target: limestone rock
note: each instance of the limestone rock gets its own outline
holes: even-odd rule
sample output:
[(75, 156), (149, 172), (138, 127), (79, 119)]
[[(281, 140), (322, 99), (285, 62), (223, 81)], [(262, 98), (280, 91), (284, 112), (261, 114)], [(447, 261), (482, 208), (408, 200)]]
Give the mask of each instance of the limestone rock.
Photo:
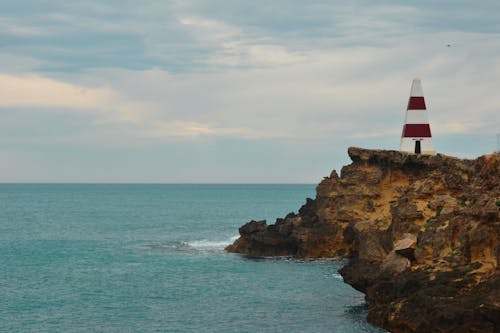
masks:
[(240, 228), (239, 227), (239, 231), (240, 235), (245, 236), (249, 236), (255, 233), (265, 231), (267, 228), (267, 224), (265, 220), (259, 221), (255, 221), (253, 220), (251, 221)]
[(390, 250), (389, 241), (387, 237), (384, 237), (384, 233), (379, 231), (370, 221), (361, 221), (353, 223), (344, 230), (344, 239), (351, 238), (354, 244), (354, 248), (356, 249), (356, 256), (361, 260), (372, 262), (380, 262), (385, 258)]
[(296, 215), (292, 213), (270, 225), (263, 221), (252, 221), (240, 228), (240, 238), (227, 247), (228, 251), (255, 256), (270, 256), (283, 255), (301, 258), (350, 258), (349, 263), (340, 271), (345, 282), (365, 293), (369, 309), (368, 320), (393, 332), (500, 332), (498, 299), (500, 290), (500, 154), (485, 155), (473, 160), (460, 159), (444, 155), (415, 155), (396, 151), (374, 150), (352, 147), (347, 150), (352, 163), (342, 168), (340, 175), (334, 170), (317, 185), (315, 199), (307, 199)]
[(394, 249), (395, 253), (408, 259), (412, 261), (415, 260), (414, 254), (416, 247), (417, 242), (417, 238), (415, 235), (411, 234), (404, 234), (402, 239), (396, 241), (394, 245)]
[(385, 257), (381, 264), (380, 269), (384, 272), (394, 274), (398, 274), (403, 272), (410, 268), (411, 264), (409, 259), (396, 253), (396, 252), (392, 251)]

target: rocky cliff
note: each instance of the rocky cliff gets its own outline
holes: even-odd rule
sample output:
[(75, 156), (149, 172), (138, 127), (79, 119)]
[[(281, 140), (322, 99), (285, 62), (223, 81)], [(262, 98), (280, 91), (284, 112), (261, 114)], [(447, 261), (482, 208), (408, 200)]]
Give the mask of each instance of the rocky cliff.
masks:
[(500, 154), (482, 156), (475, 160), (464, 160), (439, 154), (434, 156), (408, 154), (395, 151), (371, 150), (350, 147), (348, 153), (353, 163), (342, 168), (341, 177), (334, 171), (318, 185), (315, 199), (308, 199), (297, 214), (292, 213), (270, 225), (263, 221), (251, 221), (239, 229), (241, 237), (228, 247), (228, 251), (257, 256), (291, 256), (303, 258), (318, 258), (323, 257), (350, 258), (349, 263), (340, 271), (345, 281), (365, 294), (369, 310), (368, 321), (394, 332), (500, 332)]

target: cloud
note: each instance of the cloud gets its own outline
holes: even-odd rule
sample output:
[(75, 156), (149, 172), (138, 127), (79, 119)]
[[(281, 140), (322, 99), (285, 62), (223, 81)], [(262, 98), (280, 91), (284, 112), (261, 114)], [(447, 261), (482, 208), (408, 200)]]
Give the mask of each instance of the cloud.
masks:
[(93, 109), (106, 104), (113, 99), (113, 94), (110, 90), (106, 89), (89, 88), (70, 84), (37, 75), (24, 75), (0, 74), (0, 107), (25, 107), (48, 108)]
[[(0, 74), (0, 109), (35, 110), (47, 114), (65, 112), (88, 114), (93, 117), (94, 126), (113, 129), (108, 134), (114, 131), (115, 135), (122, 135), (126, 132), (127, 137), (162, 138), (180, 137), (193, 138), (200, 136), (230, 136), (253, 137), (244, 128), (226, 128), (217, 126), (217, 121), (208, 121), (204, 123), (189, 120), (189, 116), (184, 119), (182, 109), (178, 109), (173, 112), (166, 106), (177, 103), (175, 100), (155, 99), (148, 95), (148, 91), (154, 90), (155, 83), (159, 84), (163, 82), (153, 78), (159, 75), (175, 84), (177, 80), (160, 71), (156, 74), (148, 72), (129, 72), (125, 74), (132, 80), (142, 81), (146, 83), (145, 95), (139, 94), (132, 98), (127, 97), (128, 91), (118, 91), (112, 88), (94, 87), (79, 85), (37, 75), (22, 75)], [(180, 92), (186, 96), (193, 92), (184, 90)], [(161, 91), (156, 96), (162, 96)], [(86, 140), (84, 132), (82, 139)], [(120, 126), (124, 130), (117, 130)], [(163, 81), (166, 85), (170, 83)], [(54, 141), (54, 137), (49, 140)]]
[(9, 24), (7, 25), (3, 25), (2, 29), (4, 35), (10, 35), (10, 36), (23, 38), (30, 37), (38, 37), (43, 36), (47, 34), (44, 30), (38, 27), (33, 26), (19, 25), (13, 24)]
[[(163, 140), (177, 137), (189, 139), (212, 137), (224, 137), (251, 140), (283, 139), (290, 140), (319, 140), (343, 138), (368, 139), (399, 135), (412, 77), (419, 75), (423, 80), (434, 134), (474, 133), (480, 131), (495, 131), (498, 126), (495, 116), (499, 103), (495, 96), (496, 86), (495, 77), (500, 74), (497, 64), (500, 60), (497, 45), (474, 34), (460, 36), (467, 46), (456, 52), (439, 44), (439, 40), (457, 36), (447, 34), (428, 39), (422, 37), (414, 41), (404, 41), (391, 48), (368, 47), (316, 50), (301, 53), (301, 60), (287, 64), (279, 63), (265, 67), (259, 66), (219, 72), (171, 73), (159, 68), (142, 71), (119, 69), (94, 70), (81, 76), (70, 76), (70, 82), (38, 75), (0, 74), (0, 103), (3, 107), (40, 108), (49, 113), (51, 108), (61, 108), (92, 114), (95, 126), (104, 129), (110, 127), (116, 135)], [(478, 49), (497, 55), (484, 59), (476, 54)], [(218, 23), (204, 22), (208, 26), (219, 27)], [(223, 39), (234, 34), (220, 32)]]
[(153, 122), (150, 127), (140, 134), (143, 136), (150, 138), (158, 139), (174, 137), (181, 137), (196, 138), (200, 136), (240, 137), (246, 137), (250, 138), (251, 136), (245, 129), (237, 128), (220, 128), (204, 124), (189, 122), (176, 121), (170, 122), (161, 122)]
[(200, 17), (186, 17), (179, 20), (189, 34), (205, 46), (213, 48), (213, 53), (206, 61), (206, 65), (211, 65), (227, 67), (235, 67), (246, 66), (254, 67), (292, 64), (306, 59), (298, 53), (288, 51), (285, 46), (281, 45), (269, 38), (257, 38), (239, 28), (220, 21), (208, 19)]

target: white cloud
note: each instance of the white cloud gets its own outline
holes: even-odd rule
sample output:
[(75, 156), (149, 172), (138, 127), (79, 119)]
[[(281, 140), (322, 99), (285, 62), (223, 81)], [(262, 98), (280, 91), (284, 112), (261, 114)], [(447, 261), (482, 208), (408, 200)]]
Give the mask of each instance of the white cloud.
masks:
[(89, 109), (98, 108), (113, 99), (113, 94), (110, 90), (106, 89), (89, 88), (70, 84), (37, 75), (24, 75), (0, 74), (0, 107), (23, 107), (46, 108), (52, 107), (57, 108), (84, 109)]
[(200, 136), (229, 136), (244, 137), (248, 135), (245, 129), (233, 128), (220, 128), (198, 123), (177, 121), (169, 122), (162, 121), (153, 123), (150, 127), (141, 134), (146, 137), (158, 139), (174, 137), (181, 137), (196, 138)]
[(297, 52), (291, 52), (283, 45), (269, 37), (258, 37), (239, 28), (220, 21), (208, 19), (200, 17), (185, 17), (178, 21), (187, 29), (188, 33), (201, 43), (213, 48), (213, 54), (206, 60), (206, 64), (227, 67), (253, 67), (283, 65), (295, 63), (305, 60), (305, 57)]
[(217, 43), (217, 44), (222, 43), (233, 38), (238, 37), (242, 35), (241, 29), (237, 28), (216, 20), (213, 20), (200, 17), (186, 17), (179, 20), (181, 24), (187, 27), (188, 29), (194, 36), (203, 41)]

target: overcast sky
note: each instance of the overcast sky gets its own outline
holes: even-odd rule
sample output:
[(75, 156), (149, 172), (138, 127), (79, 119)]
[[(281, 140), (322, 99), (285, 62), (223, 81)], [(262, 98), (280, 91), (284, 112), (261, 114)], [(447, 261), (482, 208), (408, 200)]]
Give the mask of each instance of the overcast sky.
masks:
[(414, 77), (421, 77), (427, 104), (435, 148), (441, 153), (470, 158), (496, 150), (496, 133), (500, 132), (500, 1), (409, 1), (260, 0), (104, 1), (0, 0), (0, 182), (62, 182), (315, 183), (349, 161), (346, 151), (349, 146), (388, 149), (398, 149), (411, 82)]

